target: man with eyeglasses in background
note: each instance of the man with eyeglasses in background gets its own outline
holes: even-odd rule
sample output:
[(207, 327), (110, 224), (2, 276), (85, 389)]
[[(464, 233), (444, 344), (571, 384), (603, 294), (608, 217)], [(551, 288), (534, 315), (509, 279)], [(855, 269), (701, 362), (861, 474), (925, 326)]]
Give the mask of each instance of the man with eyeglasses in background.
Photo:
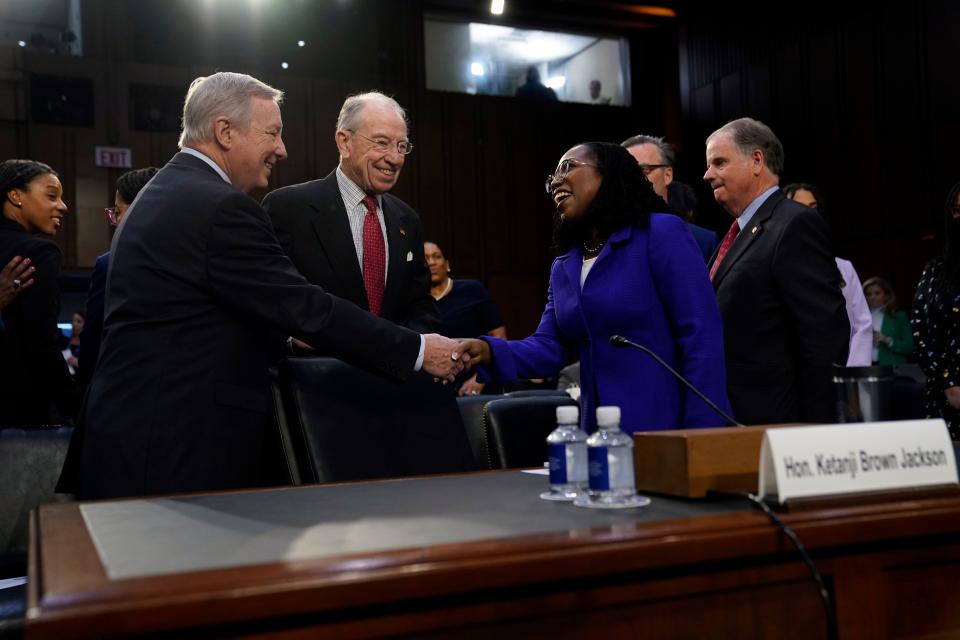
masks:
[[(91, 277), (86, 301), (84, 329), (80, 337), (80, 350), (76, 378), (82, 395), (91, 381), (95, 364), (99, 355), (103, 328), (106, 282), (110, 258), (110, 250), (97, 258)], [(107, 207), (104, 212), (108, 224), (115, 229), (141, 190), (160, 169), (153, 167), (147, 167), (126, 172), (117, 179), (114, 206)]]
[(309, 281), (322, 287), (328, 292), (395, 323), (421, 333), (432, 333), (440, 327), (439, 311), (430, 293), (429, 274), (425, 264), (421, 226), (418, 214), (404, 202), (388, 193), (396, 184), (407, 155), (412, 151), (404, 109), (395, 100), (381, 93), (371, 92), (348, 97), (342, 106), (336, 125), (335, 139), (340, 156), (339, 166), (325, 178), (274, 190), (264, 199), (263, 206), (271, 218), (281, 245), (299, 270)]
[[(621, 144), (638, 162), (655, 191), (676, 213), (682, 216), (682, 211), (669, 202), (668, 187), (673, 181), (673, 168), (675, 153), (672, 145), (666, 142), (664, 138), (640, 134), (626, 139)], [(719, 240), (715, 232), (693, 224), (688, 221), (687, 224), (704, 258), (706, 264), (719, 244)]]

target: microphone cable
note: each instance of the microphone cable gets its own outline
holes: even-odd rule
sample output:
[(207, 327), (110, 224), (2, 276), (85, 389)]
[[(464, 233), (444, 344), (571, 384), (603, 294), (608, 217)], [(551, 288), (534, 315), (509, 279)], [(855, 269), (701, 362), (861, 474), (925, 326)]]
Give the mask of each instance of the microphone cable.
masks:
[(746, 499), (757, 509), (763, 512), (792, 544), (807, 567), (815, 583), (825, 614), (828, 640), (837, 640), (839, 636), (835, 610), (832, 598), (821, 573), (816, 566), (812, 558), (794, 531), (782, 521), (766, 502), (753, 493), (710, 491), (710, 494), (722, 497), (736, 497)]
[(721, 409), (712, 401), (708, 398), (683, 376), (668, 364), (654, 352), (647, 347), (631, 341), (620, 335), (612, 335), (609, 339), (610, 345), (620, 348), (630, 346), (640, 350), (650, 356), (660, 365), (668, 371), (694, 393), (718, 414), (726, 420), (732, 425), (743, 427), (744, 425), (736, 420)]

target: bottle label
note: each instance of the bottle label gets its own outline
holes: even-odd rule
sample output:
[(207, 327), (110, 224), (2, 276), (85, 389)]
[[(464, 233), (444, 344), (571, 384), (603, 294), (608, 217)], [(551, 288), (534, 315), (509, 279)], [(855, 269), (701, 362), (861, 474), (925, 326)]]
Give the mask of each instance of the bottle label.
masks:
[(548, 444), (549, 474), (549, 481), (551, 485), (564, 485), (568, 483), (567, 476), (567, 448), (565, 443)]
[(588, 450), (589, 462), (589, 488), (594, 491), (605, 491), (621, 489), (632, 489), (635, 485), (633, 465), (632, 449), (625, 447), (608, 448), (604, 447), (593, 447)]
[(550, 485), (563, 485), (575, 483), (586, 483), (588, 479), (587, 466), (587, 448), (584, 442), (569, 442), (568, 443), (550, 444), (548, 446)]

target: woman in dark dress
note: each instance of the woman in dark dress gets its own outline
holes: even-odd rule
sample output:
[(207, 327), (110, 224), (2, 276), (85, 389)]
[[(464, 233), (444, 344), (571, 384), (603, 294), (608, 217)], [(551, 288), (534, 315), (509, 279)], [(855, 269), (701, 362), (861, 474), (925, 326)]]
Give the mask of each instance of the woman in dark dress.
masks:
[[(424, 245), (424, 251), (431, 278), (431, 294), (436, 299), (441, 315), (441, 334), (449, 337), (462, 338), (485, 335), (506, 339), (506, 330), (502, 319), (492, 298), (481, 282), (473, 280), (455, 279), (450, 277), (450, 264), (439, 245), (428, 240)], [(476, 395), (483, 392), (485, 385), (476, 381), (476, 373), (466, 375), (462, 381), (458, 379), (458, 395)]]
[(3, 198), (0, 220), (0, 264), (5, 264), (17, 256), (29, 258), (36, 271), (33, 275), (34, 284), (2, 309), (4, 329), (0, 341), (0, 425), (37, 425), (63, 422), (76, 416), (79, 395), (60, 350), (57, 323), (59, 312), (59, 295), (58, 282), (62, 257), (61, 250), (52, 239), (60, 227), (67, 208), (62, 199), (62, 187), (56, 172), (45, 164), (29, 160), (7, 160), (0, 163), (0, 192)]
[(914, 351), (927, 377), (926, 390), (926, 417), (945, 419), (952, 439), (960, 439), (960, 182), (950, 191), (945, 208), (946, 239), (944, 255), (929, 262), (924, 269), (914, 301), (911, 318), (915, 347)]

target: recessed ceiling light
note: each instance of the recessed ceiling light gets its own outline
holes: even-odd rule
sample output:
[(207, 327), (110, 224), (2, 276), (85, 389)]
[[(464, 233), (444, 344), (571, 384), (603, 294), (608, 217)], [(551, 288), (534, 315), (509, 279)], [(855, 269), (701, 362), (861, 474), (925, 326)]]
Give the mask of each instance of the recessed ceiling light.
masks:
[(287, 62), (283, 62), (282, 61), (281, 66), (283, 69), (287, 69), (289, 68), (289, 64)]
[(304, 40), (299, 40), (297, 43), (298, 47), (304, 47), (306, 43), (305, 42)]
[(18, 46), (22, 47), (26, 47), (27, 43), (23, 40), (19, 40), (18, 42)]
[(491, 3), (490, 10), (491, 14), (496, 15), (502, 15), (504, 11), (505, 5), (505, 0), (492, 0)]

